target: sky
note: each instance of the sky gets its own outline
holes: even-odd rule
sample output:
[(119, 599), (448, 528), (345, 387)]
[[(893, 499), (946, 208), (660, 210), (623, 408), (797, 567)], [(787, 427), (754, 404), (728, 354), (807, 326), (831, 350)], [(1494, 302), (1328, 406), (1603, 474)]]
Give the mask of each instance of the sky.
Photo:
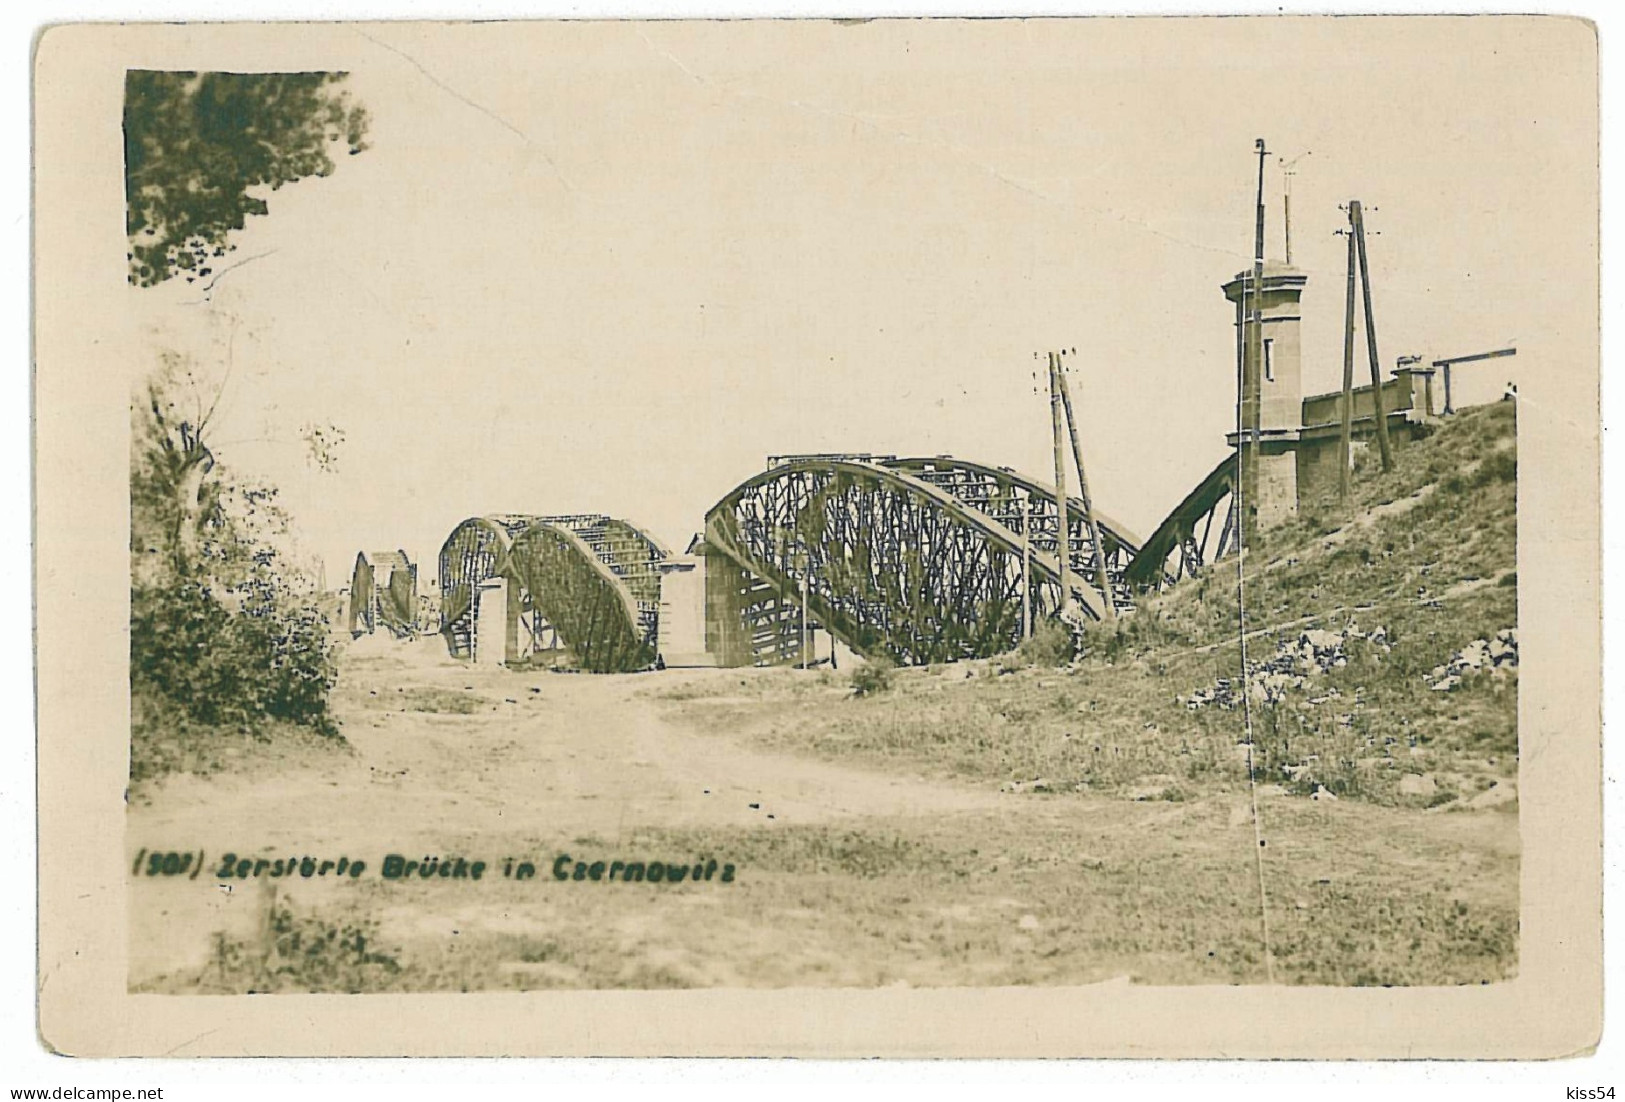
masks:
[[(496, 512), (603, 512), (635, 521), (680, 552), (713, 504), (775, 454), (826, 451), (955, 455), (1052, 478), (1048, 411), (1037, 353), (1064, 346), (1092, 492), (1101, 509), (1144, 536), (1221, 456), (1235, 409), (1232, 311), (1218, 287), (1251, 262), (1257, 137), (1267, 139), (1268, 255), (1282, 257), (1282, 160), (1292, 160), (1293, 261), (1310, 276), (1303, 301), (1306, 392), (1335, 390), (1341, 378), (1345, 200), (1364, 203), (1382, 365), (1517, 345), (1519, 356), (1457, 374), (1466, 400), (1490, 398), (1596, 352), (1596, 117), (1589, 30), (1572, 20), (1273, 20), (373, 25), (331, 29), (328, 52), (373, 120), (368, 151), (269, 195), (269, 216), (249, 220), (211, 293), (180, 281), (127, 293), (151, 353), (183, 350), (222, 393), (213, 448), (233, 470), (279, 485), (303, 546), (342, 585), (356, 552), (403, 548), (429, 572), (440, 543), (463, 517)], [(300, 434), (311, 423), (343, 430), (335, 471), (316, 470)]]

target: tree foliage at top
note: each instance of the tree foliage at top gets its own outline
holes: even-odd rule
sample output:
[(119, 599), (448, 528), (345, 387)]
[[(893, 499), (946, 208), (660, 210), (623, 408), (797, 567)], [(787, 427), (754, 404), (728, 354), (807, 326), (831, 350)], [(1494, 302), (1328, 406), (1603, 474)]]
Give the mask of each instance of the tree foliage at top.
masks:
[(267, 202), (250, 191), (267, 187), (272, 190), (308, 176), (327, 176), (334, 170), (331, 147), (343, 140), (351, 156), (364, 150), (369, 116), (337, 86), (348, 74), (329, 72), (236, 74), (130, 70), (126, 76), (124, 116), (129, 281), (137, 286), (153, 286), (181, 272), (190, 280), (209, 275), (215, 260), (233, 247), (228, 233), (243, 228), (247, 216), (267, 213)]

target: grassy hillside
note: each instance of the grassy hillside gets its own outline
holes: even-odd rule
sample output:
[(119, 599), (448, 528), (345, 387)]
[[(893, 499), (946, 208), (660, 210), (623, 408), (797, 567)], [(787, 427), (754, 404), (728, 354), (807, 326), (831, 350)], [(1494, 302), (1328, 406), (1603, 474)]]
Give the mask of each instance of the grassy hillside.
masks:
[[(1331, 496), (1307, 503), (1296, 521), (1267, 533), (1248, 551), (1245, 582), (1254, 758), (1260, 781), (1294, 793), (1402, 806), (1514, 806), (1517, 753), (1515, 408), (1504, 403), (1463, 412), (1427, 438), (1398, 450), (1390, 473), (1366, 456), (1347, 504)], [(1240, 700), (1236, 559), (1230, 557), (1200, 577), (1145, 599), (1132, 618), (1088, 628), (1082, 657), (1059, 669), (1032, 665), (1021, 656), (895, 672), (887, 689), (832, 703), (846, 680), (829, 673), (821, 681), (788, 671), (752, 671), (724, 698), (683, 703), (697, 727), (742, 731), (784, 749), (1043, 794), (1099, 792), (1136, 799), (1178, 799), (1247, 785), (1246, 730)]]

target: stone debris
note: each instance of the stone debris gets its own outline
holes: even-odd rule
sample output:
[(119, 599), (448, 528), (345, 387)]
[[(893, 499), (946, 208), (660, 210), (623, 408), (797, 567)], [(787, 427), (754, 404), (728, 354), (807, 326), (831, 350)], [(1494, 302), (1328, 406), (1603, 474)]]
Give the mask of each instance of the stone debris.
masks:
[[(1283, 701), (1290, 692), (1304, 689), (1312, 678), (1348, 665), (1347, 645), (1353, 640), (1364, 640), (1382, 654), (1390, 653), (1391, 647), (1385, 627), (1379, 626), (1369, 632), (1363, 632), (1352, 622), (1342, 630), (1306, 629), (1293, 639), (1277, 640), (1275, 654), (1269, 658), (1249, 664), (1248, 690), (1253, 702), (1269, 704)], [(1227, 710), (1240, 705), (1238, 682), (1220, 677), (1212, 688), (1200, 689), (1180, 699), (1186, 708), (1192, 710), (1214, 705)], [(1324, 695), (1310, 698), (1307, 703), (1317, 705), (1341, 696), (1335, 688)]]
[(1281, 770), (1287, 777), (1295, 783), (1299, 782), (1304, 774), (1312, 774), (1320, 760), (1318, 755), (1307, 755), (1300, 763), (1281, 766)]
[(1453, 655), (1447, 663), (1434, 668), (1424, 677), (1433, 691), (1450, 691), (1461, 685), (1466, 677), (1487, 671), (1496, 677), (1518, 667), (1518, 649), (1516, 628), (1499, 631), (1493, 638), (1475, 640)]

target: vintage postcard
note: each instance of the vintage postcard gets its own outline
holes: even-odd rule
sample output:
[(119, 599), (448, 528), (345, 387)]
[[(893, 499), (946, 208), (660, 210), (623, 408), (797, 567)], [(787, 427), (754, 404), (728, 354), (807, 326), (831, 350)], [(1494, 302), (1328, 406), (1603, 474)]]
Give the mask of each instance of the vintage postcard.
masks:
[(1586, 1051), (1601, 1035), (1597, 39), (1587, 22), (1548, 17), (637, 21), (67, 26), (44, 31), (36, 53), (36, 363), (42, 1037), (69, 1054), (1559, 1057)]

